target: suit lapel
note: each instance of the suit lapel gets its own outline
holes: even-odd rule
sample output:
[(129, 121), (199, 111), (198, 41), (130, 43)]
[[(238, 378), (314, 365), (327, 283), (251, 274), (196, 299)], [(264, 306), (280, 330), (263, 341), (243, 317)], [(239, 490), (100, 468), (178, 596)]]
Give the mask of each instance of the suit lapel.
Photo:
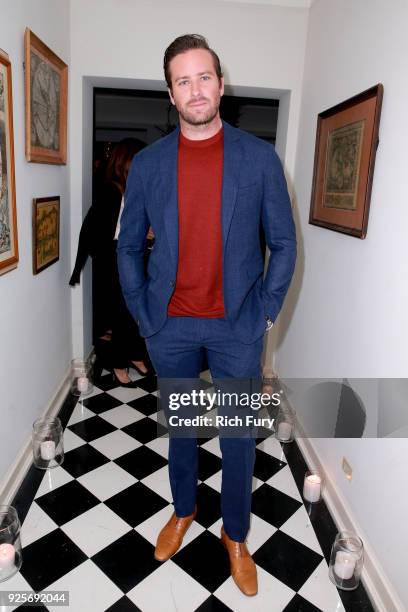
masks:
[(161, 153), (161, 164), (160, 162), (161, 172), (162, 190), (164, 201), (164, 222), (168, 239), (170, 251), (175, 269), (177, 269), (178, 255), (178, 230), (179, 226), (178, 217), (178, 151), (179, 127), (169, 135)]
[(239, 173), (241, 159), (240, 148), (238, 144), (238, 133), (227, 123), (223, 121), (224, 131), (224, 148), (223, 171), (222, 196), (222, 211), (221, 215), (222, 227), (222, 231), (223, 253), (224, 253), (226, 246), (230, 226), (236, 202)]

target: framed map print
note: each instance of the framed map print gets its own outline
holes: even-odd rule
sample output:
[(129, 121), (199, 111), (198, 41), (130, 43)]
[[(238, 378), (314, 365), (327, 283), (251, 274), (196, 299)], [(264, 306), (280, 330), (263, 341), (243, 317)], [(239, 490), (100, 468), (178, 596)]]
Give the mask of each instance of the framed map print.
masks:
[(376, 152), (378, 144), (378, 135), (383, 93), (383, 85), (377, 85), (323, 112), (318, 115), (313, 181), (309, 223), (364, 239), (366, 235)]
[(33, 200), (33, 272), (35, 275), (54, 263), (59, 260), (59, 239), (60, 217), (60, 197), (58, 196), (43, 198), (37, 198)]
[(18, 262), (18, 250), (16, 204), (14, 158), (13, 127), (12, 85), (11, 64), (7, 54), (0, 50), (0, 275), (16, 267)]
[(60, 164), (66, 164), (67, 132), (67, 86), (68, 66), (54, 53), (32, 32), (27, 28), (25, 32), (25, 86), (26, 158), (29, 162)]

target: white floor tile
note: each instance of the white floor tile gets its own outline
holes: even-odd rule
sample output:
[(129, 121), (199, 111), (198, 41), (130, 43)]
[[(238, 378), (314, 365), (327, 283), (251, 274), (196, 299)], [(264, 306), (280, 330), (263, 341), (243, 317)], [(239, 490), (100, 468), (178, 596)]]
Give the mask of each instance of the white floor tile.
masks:
[(64, 434), (63, 442), (64, 446), (64, 452), (67, 452), (85, 444), (85, 441), (69, 429), (65, 429)]
[[(222, 470), (220, 470), (204, 481), (206, 485), (207, 485), (221, 493), (222, 477)], [(252, 479), (252, 492), (259, 488), (263, 483), (262, 481), (254, 477)]]
[(103, 501), (118, 493), (138, 481), (137, 479), (114, 463), (110, 462), (79, 477), (77, 480), (90, 491), (99, 499)]
[(319, 554), (323, 554), (315, 533), (314, 530), (304, 506), (302, 505), (280, 528), (280, 530), (307, 546)]
[(168, 501), (172, 503), (172, 495), (170, 487), (168, 472), (168, 467), (167, 465), (145, 478), (141, 480), (142, 483), (149, 487), (158, 494)]
[(156, 438), (150, 442), (146, 443), (146, 446), (150, 448), (162, 456), (167, 460), (168, 458), (169, 438), (166, 436), (162, 436), (164, 437)]
[[(254, 554), (277, 530), (276, 528), (251, 512), (250, 527), (246, 541), (250, 554)], [(221, 518), (208, 528), (208, 531), (212, 532), (216, 537), (220, 537), (220, 533), (222, 524), (222, 518)]]
[(235, 612), (281, 612), (293, 597), (296, 593), (291, 589), (258, 566), (257, 565), (258, 585), (258, 594), (253, 597), (248, 597), (241, 593), (231, 577), (220, 586), (213, 594), (228, 606)]
[[(28, 582), (24, 579), (20, 572), (18, 572), (8, 579), (0, 583), (0, 591), (32, 591), (32, 589)], [(11, 612), (17, 609), (21, 606), (21, 602), (14, 605), (0, 605), (0, 612)], [(31, 609), (36, 610), (35, 606)], [(24, 563), (24, 557), (23, 560)]]
[(324, 558), (315, 571), (305, 583), (299, 591), (299, 594), (310, 601), (325, 612), (344, 612), (344, 608), (337, 590), (333, 583), (331, 583), (328, 573), (328, 567)]
[(42, 510), (38, 504), (34, 501), (30, 507), (21, 529), (21, 534), (22, 546), (25, 547), (36, 540), (49, 533), (59, 526)]
[(299, 492), (289, 466), (286, 466), (283, 468), (268, 480), (266, 482), (270, 485), (301, 502), (302, 502), (302, 498)]
[(134, 400), (147, 395), (147, 392), (140, 388), (132, 388), (118, 387), (111, 390), (107, 391), (108, 394), (114, 397), (123, 403), (127, 403)]
[(112, 460), (117, 458), (141, 446), (141, 443), (121, 430), (117, 430), (88, 443), (102, 453), (107, 457)]
[[(48, 587), (47, 590), (65, 590), (69, 591), (70, 604), (68, 609), (73, 612), (100, 612), (106, 609), (123, 596), (122, 592), (90, 559), (83, 563), (61, 578)], [(60, 612), (65, 609), (60, 606), (52, 606), (48, 605), (47, 607), (50, 612)]]
[(35, 499), (47, 493), (52, 491), (74, 479), (62, 466), (58, 466), (58, 467), (51, 469), (46, 470), (44, 476), (38, 489), (35, 495)]
[(103, 504), (99, 505), (82, 514), (63, 525), (61, 529), (67, 534), (69, 538), (79, 546), (89, 558), (131, 530), (131, 527), (115, 513)]
[(107, 421), (116, 427), (122, 428), (143, 418), (146, 416), (137, 410), (125, 404), (119, 406), (99, 414), (99, 416)]
[(279, 441), (275, 437), (271, 437), (265, 438), (262, 442), (257, 445), (257, 448), (265, 452), (283, 462), (287, 464), (287, 461), (281, 445)]
[(95, 416), (95, 413), (91, 411), (85, 406), (80, 402), (78, 402), (74, 409), (70, 418), (67, 425), (72, 425), (76, 423)]
[[(158, 534), (170, 518), (174, 510), (174, 506), (170, 504), (151, 517), (135, 527), (135, 530), (139, 533), (155, 547), (158, 535)], [(183, 548), (193, 540), (205, 530), (200, 524), (195, 521), (193, 521), (186, 533), (183, 540), (180, 550)]]
[(127, 593), (128, 598), (144, 612), (190, 612), (200, 606), (211, 595), (208, 591), (173, 562), (170, 560), (162, 565), (143, 581)]
[(211, 438), (209, 441), (204, 443), (201, 447), (221, 458), (222, 456), (219, 443), (219, 439), (220, 438), (216, 437), (215, 438)]

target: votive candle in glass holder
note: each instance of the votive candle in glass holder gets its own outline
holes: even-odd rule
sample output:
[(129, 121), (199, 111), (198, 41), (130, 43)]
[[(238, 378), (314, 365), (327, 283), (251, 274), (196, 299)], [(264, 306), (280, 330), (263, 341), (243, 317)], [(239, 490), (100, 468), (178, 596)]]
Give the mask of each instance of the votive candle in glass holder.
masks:
[(22, 551), (20, 535), (21, 526), (17, 512), (15, 508), (7, 505), (0, 505), (0, 582), (3, 582), (18, 572), (22, 564)]
[(288, 443), (293, 441), (294, 437), (294, 418), (292, 412), (287, 409), (280, 409), (274, 425), (275, 427), (275, 437), (281, 442)]
[(56, 467), (62, 463), (64, 458), (63, 439), (63, 431), (60, 419), (57, 417), (52, 418), (40, 418), (35, 421), (33, 425), (32, 437), (33, 459), (34, 464), (37, 468), (44, 469), (52, 468)]
[(73, 359), (71, 362), (71, 393), (76, 396), (87, 396), (93, 392), (93, 385), (92, 381), (93, 377), (93, 368), (91, 362), (78, 359)]
[(359, 585), (364, 559), (364, 549), (362, 540), (354, 533), (350, 531), (342, 531), (337, 534), (332, 547), (329, 569), (329, 577), (336, 587), (342, 590), (355, 590)]
[(321, 496), (323, 482), (323, 479), (321, 475), (318, 471), (314, 470), (308, 470), (305, 474), (303, 489), (303, 496), (306, 501), (312, 503), (320, 502)]

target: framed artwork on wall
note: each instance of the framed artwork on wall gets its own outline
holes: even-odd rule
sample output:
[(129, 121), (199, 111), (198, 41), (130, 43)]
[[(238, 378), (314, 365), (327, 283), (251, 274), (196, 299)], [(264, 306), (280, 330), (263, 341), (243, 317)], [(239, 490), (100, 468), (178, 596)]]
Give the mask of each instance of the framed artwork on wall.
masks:
[(35, 275), (59, 260), (60, 197), (59, 196), (42, 198), (35, 198), (33, 201), (33, 272)]
[(25, 114), (26, 136), (26, 160), (32, 162), (59, 164), (66, 164), (67, 136), (67, 96), (68, 66), (30, 30), (26, 27), (25, 34)]
[(14, 154), (13, 115), (11, 65), (8, 55), (0, 49), (0, 275), (15, 268), (18, 262), (18, 246), (16, 204), (15, 179)]
[(323, 112), (318, 115), (312, 192), (309, 223), (363, 239), (366, 236), (376, 152), (379, 140), (378, 136), (383, 93), (383, 84), (379, 84)]

